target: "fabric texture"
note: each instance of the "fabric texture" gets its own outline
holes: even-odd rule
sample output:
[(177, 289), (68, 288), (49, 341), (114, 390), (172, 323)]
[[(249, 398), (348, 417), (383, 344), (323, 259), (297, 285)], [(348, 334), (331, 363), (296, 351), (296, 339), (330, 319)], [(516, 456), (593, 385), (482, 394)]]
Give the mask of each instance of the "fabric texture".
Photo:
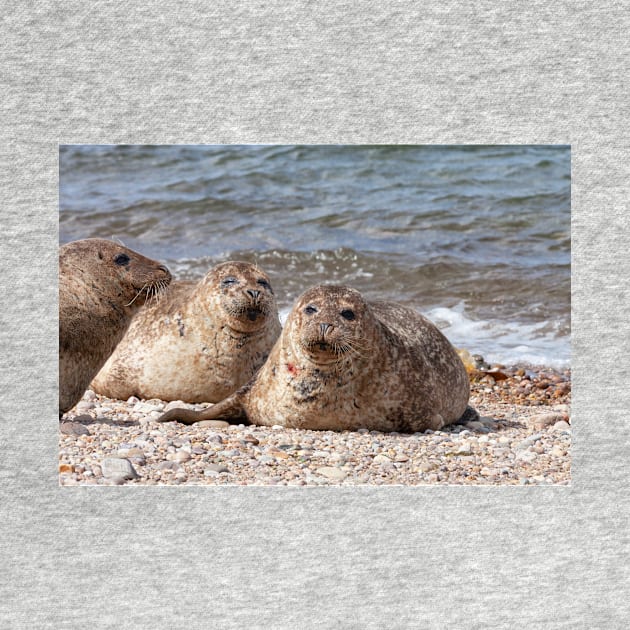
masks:
[[(2, 235), (1, 419), (0, 626), (4, 628), (362, 628), (624, 628), (630, 618), (628, 552), (628, 396), (623, 378), (627, 376), (629, 267), (627, 248), (629, 72), (627, 41), (630, 16), (625, 2), (444, 3), (431, 2), (135, 2), (4, 3), (1, 41), (2, 133), (0, 156)], [(573, 479), (571, 487), (270, 488), (58, 487), (57, 349), (58, 145), (62, 143), (559, 143), (572, 145)]]

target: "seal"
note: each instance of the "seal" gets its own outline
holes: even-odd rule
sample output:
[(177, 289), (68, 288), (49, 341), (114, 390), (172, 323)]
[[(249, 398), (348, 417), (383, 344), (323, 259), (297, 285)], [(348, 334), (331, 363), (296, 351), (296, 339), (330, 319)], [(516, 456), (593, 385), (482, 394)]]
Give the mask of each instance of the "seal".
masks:
[(169, 270), (163, 265), (117, 243), (102, 239), (86, 239), (68, 243), (59, 248), (59, 409), (60, 416), (71, 408), (79, 401), (89, 384), (123, 337), (128, 328), (133, 316), (147, 299), (157, 296), (170, 283), (171, 277)]
[(385, 432), (394, 431), (409, 433), (430, 429), (437, 430), (448, 424), (472, 420), (478, 414), (467, 405), (470, 391), (469, 379), (464, 366), (455, 349), (433, 323), (412, 309), (390, 302), (367, 302), (358, 291), (344, 286), (317, 286), (306, 291), (297, 301), (289, 315), (282, 334), (265, 364), (249, 383), (218, 404), (198, 412), (184, 409), (173, 409), (161, 416), (158, 421), (178, 420), (186, 424), (208, 419), (244, 420), (257, 425), (278, 425), (293, 428), (342, 431), (363, 428)]
[(263, 364), (281, 332), (275, 298), (269, 278), (261, 269), (247, 262), (229, 261), (213, 267), (201, 281), (174, 281), (158, 303), (148, 305), (135, 316), (127, 333), (92, 383), (93, 390), (106, 396), (125, 400), (131, 396), (190, 402), (215, 402), (223, 399), (248, 381)]

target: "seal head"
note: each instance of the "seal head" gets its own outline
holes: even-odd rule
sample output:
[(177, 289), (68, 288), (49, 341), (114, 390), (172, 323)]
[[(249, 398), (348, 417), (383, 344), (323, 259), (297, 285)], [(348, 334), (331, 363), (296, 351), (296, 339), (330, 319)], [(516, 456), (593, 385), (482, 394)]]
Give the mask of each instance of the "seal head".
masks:
[(62, 415), (78, 402), (91, 380), (112, 352), (126, 331), (133, 316), (148, 299), (157, 297), (171, 281), (171, 274), (165, 266), (117, 243), (101, 239), (86, 239), (62, 245), (59, 254), (59, 331), (60, 389), (59, 410)]

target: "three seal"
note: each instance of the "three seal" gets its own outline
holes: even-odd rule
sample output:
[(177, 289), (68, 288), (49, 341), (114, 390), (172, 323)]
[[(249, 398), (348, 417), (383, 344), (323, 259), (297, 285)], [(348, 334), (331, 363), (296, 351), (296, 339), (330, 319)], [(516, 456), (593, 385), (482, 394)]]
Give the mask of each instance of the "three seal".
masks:
[(171, 277), (167, 268), (159, 263), (114, 242), (101, 239), (86, 239), (65, 244), (59, 250), (59, 410), (60, 416), (74, 406), (80, 399), (92, 379), (105, 362), (125, 333), (134, 314), (149, 297), (157, 295), (170, 281)]
[(249, 380), (265, 361), (281, 331), (274, 295), (268, 276), (254, 265), (244, 262), (225, 262), (211, 269), (200, 282), (174, 281), (158, 303), (148, 305), (137, 314), (124, 338), (92, 383), (93, 390), (106, 396), (125, 400), (131, 396), (191, 402), (215, 402), (228, 396)]
[(200, 412), (174, 409), (161, 416), (159, 422), (178, 420), (187, 424), (206, 419), (245, 419), (254, 424), (325, 430), (354, 430), (364, 427), (372, 430), (410, 432), (439, 429), (448, 424), (475, 417), (477, 413), (467, 405), (469, 397), (469, 380), (463, 364), (453, 347), (435, 325), (411, 309), (389, 302), (366, 302), (358, 291), (342, 286), (319, 286), (307, 290), (298, 300), (290, 314), (282, 334), (264, 365), (251, 381), (225, 400)]

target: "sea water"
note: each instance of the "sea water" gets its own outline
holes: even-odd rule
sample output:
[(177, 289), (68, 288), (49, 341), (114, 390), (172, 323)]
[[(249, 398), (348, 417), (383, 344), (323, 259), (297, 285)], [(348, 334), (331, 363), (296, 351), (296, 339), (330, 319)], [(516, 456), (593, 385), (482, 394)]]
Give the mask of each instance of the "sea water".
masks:
[(483, 355), (487, 361), (509, 364), (524, 362), (559, 367), (570, 365), (570, 146), (255, 145), (135, 146), (60, 146), (59, 218), (61, 243), (88, 237), (113, 238), (142, 253), (165, 262), (177, 278), (200, 278), (213, 264), (230, 259), (254, 261), (270, 274), (283, 319), (300, 293), (318, 283), (343, 283), (359, 289), (368, 299), (393, 300), (417, 309), (436, 323), (456, 346)]

